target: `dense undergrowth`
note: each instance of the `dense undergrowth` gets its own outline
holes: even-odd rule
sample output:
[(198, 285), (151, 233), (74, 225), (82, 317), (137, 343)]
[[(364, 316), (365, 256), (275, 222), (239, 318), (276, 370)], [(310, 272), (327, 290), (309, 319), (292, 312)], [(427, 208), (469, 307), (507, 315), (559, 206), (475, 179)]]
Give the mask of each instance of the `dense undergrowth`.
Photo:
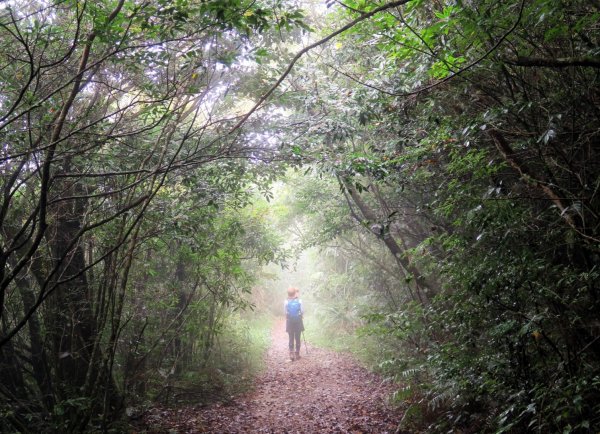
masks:
[(177, 431), (181, 429), (195, 430), (199, 429), (198, 419), (201, 408), (213, 408), (216, 413), (222, 404), (229, 404), (242, 395), (254, 389), (257, 385), (256, 378), (266, 370), (266, 351), (271, 343), (271, 335), (274, 319), (271, 315), (262, 313), (251, 314), (247, 313), (230, 315), (225, 321), (214, 346), (214, 350), (208, 363), (191, 363), (176, 375), (165, 376), (162, 382), (158, 381), (151, 385), (145, 396), (145, 400), (131, 401), (135, 405), (127, 409), (128, 421), (113, 429), (117, 432), (148, 432)]
[(253, 386), (255, 377), (264, 369), (264, 356), (270, 344), (270, 334), (274, 318), (264, 314), (254, 316), (246, 314), (233, 314), (224, 320), (207, 361), (199, 360), (192, 361), (176, 375), (169, 372), (162, 371), (155, 384), (150, 385), (148, 405), (159, 403), (168, 406), (173, 405), (207, 403), (230, 400), (234, 395), (249, 391)]

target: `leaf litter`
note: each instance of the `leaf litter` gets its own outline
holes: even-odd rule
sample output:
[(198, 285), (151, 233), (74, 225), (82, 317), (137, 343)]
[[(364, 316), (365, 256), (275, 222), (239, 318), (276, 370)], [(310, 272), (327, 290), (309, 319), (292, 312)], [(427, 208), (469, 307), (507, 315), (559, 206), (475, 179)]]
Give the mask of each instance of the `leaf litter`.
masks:
[(142, 433), (214, 433), (225, 434), (244, 433), (271, 434), (321, 433), (380, 434), (400, 432), (397, 428), (402, 416), (400, 410), (392, 408), (387, 402), (396, 387), (359, 365), (348, 355), (310, 346), (303, 345), (300, 359), (293, 362), (288, 360), (287, 339), (282, 322), (278, 322), (272, 333), (272, 344), (266, 356), (266, 369), (256, 380), (253, 390), (226, 403), (219, 402), (208, 406), (189, 406), (178, 408), (155, 408), (144, 416)]

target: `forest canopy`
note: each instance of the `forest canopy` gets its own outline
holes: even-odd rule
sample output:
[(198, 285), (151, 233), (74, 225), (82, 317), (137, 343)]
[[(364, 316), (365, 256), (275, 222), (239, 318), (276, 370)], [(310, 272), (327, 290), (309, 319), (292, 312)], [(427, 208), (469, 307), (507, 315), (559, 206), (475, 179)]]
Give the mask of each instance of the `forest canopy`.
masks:
[(305, 268), (304, 282), (317, 308), (313, 320), (330, 341), (339, 341), (400, 386), (393, 399), (406, 409), (398, 429), (433, 432), (597, 432), (600, 428), (600, 30), (600, 4), (596, 1), (521, 0), (517, 1), (422, 0), (321, 2), (220, 0), (15, 0), (0, 3), (0, 431), (12, 432), (120, 432), (144, 406), (188, 401), (211, 402), (236, 392), (260, 356), (261, 346), (252, 339), (258, 320), (277, 312), (283, 288), (273, 279), (273, 267), (291, 267), (310, 250), (319, 256)]

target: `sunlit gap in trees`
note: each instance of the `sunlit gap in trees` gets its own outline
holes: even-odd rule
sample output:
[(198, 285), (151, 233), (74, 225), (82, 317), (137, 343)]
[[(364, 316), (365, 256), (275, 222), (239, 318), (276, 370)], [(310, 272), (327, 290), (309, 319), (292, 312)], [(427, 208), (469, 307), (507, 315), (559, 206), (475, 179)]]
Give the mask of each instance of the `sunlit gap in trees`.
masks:
[(29, 18), (31, 23), (34, 16), (39, 20), (38, 15), (34, 15), (30, 12), (34, 11), (38, 14), (44, 11), (48, 15), (44, 16), (52, 21), (57, 17), (50, 7), (53, 2), (49, 1), (31, 1), (27, 2), (20, 0), (2, 0), (0, 3), (0, 11), (4, 10), (9, 11), (6, 15), (0, 15), (0, 19), (6, 16), (11, 16), (20, 20), (23, 19)]
[[(244, 143), (243, 145), (251, 164), (258, 164), (271, 161), (278, 158), (285, 139), (285, 133), (272, 129), (266, 129), (261, 131), (251, 131), (245, 134), (243, 139)], [(265, 123), (277, 123), (281, 124), (283, 120), (288, 119), (291, 113), (285, 109), (280, 107), (276, 107), (263, 114), (263, 119)]]

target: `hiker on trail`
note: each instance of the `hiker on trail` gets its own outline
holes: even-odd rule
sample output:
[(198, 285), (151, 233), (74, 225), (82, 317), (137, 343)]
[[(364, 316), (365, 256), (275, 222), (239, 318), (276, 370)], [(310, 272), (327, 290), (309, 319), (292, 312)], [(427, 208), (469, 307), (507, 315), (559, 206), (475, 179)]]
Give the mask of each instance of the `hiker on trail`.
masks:
[(286, 317), (286, 331), (289, 336), (289, 355), (291, 362), (300, 358), (301, 334), (304, 330), (303, 317), (304, 310), (303, 309), (302, 303), (298, 296), (299, 291), (295, 288), (290, 287), (287, 291), (288, 298), (285, 301), (284, 306), (284, 310)]

